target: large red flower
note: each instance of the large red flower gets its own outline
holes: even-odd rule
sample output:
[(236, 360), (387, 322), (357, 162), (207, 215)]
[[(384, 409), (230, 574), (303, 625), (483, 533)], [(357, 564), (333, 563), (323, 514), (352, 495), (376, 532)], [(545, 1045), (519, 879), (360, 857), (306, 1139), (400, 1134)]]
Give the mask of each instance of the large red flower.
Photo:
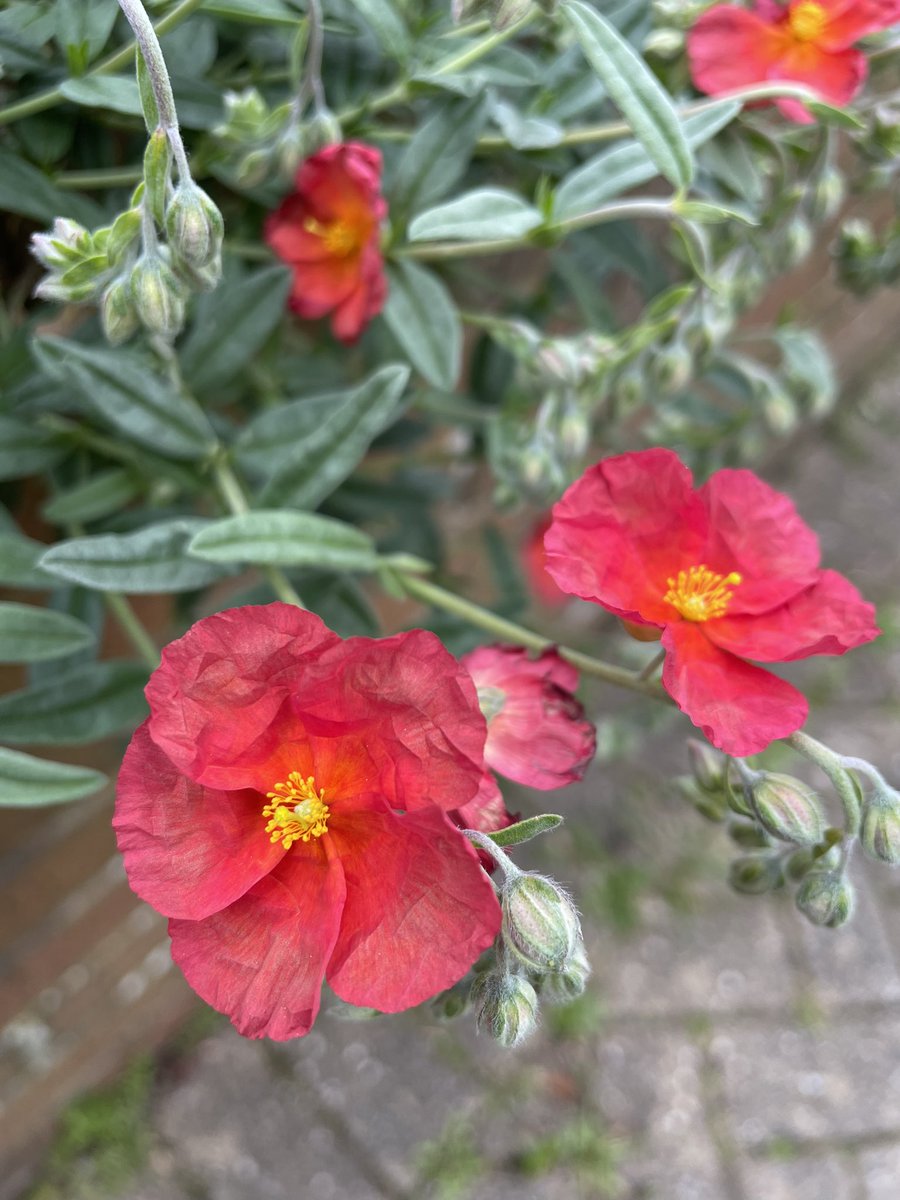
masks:
[[(731, 4), (717, 4), (703, 13), (687, 35), (687, 50), (693, 83), (701, 91), (714, 96), (768, 81), (788, 81), (809, 86), (821, 95), (823, 100), (838, 106), (846, 105), (861, 88), (867, 73), (867, 58), (852, 45), (867, 34), (884, 29), (900, 20), (900, 0), (790, 0), (785, 5), (774, 0), (757, 0), (753, 11)], [(786, 98), (777, 101), (779, 108), (794, 121), (809, 123), (813, 119), (801, 101)]]
[(352, 343), (384, 305), (387, 287), (380, 245), (380, 224), (388, 210), (380, 192), (381, 156), (376, 148), (359, 143), (332, 144), (302, 162), (297, 172), (294, 191), (266, 221), (265, 234), (268, 243), (283, 261), (294, 269), (290, 306), (302, 318), (315, 319), (331, 313), (331, 327), (337, 339)]
[(542, 790), (554, 789), (581, 779), (595, 752), (596, 734), (594, 726), (584, 718), (584, 710), (573, 694), (578, 684), (578, 670), (550, 648), (532, 659), (522, 648), (499, 645), (481, 647), (463, 656), (461, 662), (471, 672), (489, 728), (484, 752), (485, 764), (511, 780)]
[(500, 908), (473, 848), (446, 814), (475, 798), (482, 779), (485, 726), (470, 678), (433, 634), (419, 630), (385, 639), (338, 639), (316, 616), (286, 604), (230, 610), (202, 620), (169, 647), (146, 689), (152, 716), (135, 732), (120, 773), (114, 825), (131, 887), (168, 918), (173, 957), (194, 989), (247, 1036), (283, 1039), (307, 1033), (317, 1015), (323, 978), (348, 1003), (394, 1012), (417, 1004), (459, 980), (497, 934)]
[(662, 683), (678, 705), (718, 748), (733, 756), (751, 755), (800, 728), (809, 709), (803, 695), (789, 683), (743, 660), (783, 662), (818, 654), (839, 655), (878, 636), (873, 608), (841, 574), (819, 568), (819, 544), (790, 501), (747, 470), (721, 470), (695, 491), (691, 474), (672, 451), (655, 449), (613, 457), (594, 466), (572, 485), (553, 510), (553, 522), (547, 534), (548, 569), (563, 589), (599, 604), (629, 622), (659, 629), (666, 654)]

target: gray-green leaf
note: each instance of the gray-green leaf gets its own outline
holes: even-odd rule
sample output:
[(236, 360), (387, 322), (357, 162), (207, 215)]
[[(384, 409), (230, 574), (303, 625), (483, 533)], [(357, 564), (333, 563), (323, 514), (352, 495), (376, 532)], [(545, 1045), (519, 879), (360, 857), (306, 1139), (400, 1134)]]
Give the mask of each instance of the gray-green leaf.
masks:
[(72, 801), (93, 794), (108, 782), (107, 777), (100, 772), (88, 768), (46, 760), (0, 746), (0, 807), (38, 807)]
[(454, 390), (461, 369), (462, 327), (454, 301), (440, 279), (433, 273), (413, 262), (401, 261), (388, 265), (389, 293), (384, 312), (384, 319), (412, 364), (432, 385), (445, 390)]
[(471, 191), (444, 204), (420, 213), (411, 223), (408, 235), (410, 242), (444, 238), (468, 241), (481, 239), (490, 240), (521, 237), (542, 224), (543, 218), (535, 207), (513, 192), (497, 188), (484, 188)]
[(91, 629), (82, 622), (66, 614), (31, 605), (12, 602), (0, 602), (0, 663), (37, 662), (56, 658), (76, 652), (94, 643), (94, 635)]
[(79, 666), (46, 682), (0, 697), (0, 739), (12, 743), (55, 744), (74, 744), (94, 741), (121, 730), (136, 726), (148, 713), (143, 691), (147, 678), (147, 670), (143, 665), (125, 661), (108, 661)]
[(367, 534), (343, 522), (311, 513), (280, 510), (257, 510), (215, 522), (199, 532), (188, 546), (188, 553), (209, 562), (224, 563), (244, 563), (290, 567), (312, 567), (341, 571), (369, 571), (374, 569), (377, 559), (373, 542)]

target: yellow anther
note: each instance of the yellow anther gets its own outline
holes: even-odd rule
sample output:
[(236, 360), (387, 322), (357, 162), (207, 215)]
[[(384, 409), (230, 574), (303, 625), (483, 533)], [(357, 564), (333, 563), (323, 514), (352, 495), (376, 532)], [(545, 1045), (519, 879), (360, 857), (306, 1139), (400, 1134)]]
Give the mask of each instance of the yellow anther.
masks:
[(725, 576), (712, 572), (704, 563), (679, 572), (676, 578), (668, 578), (669, 591), (664, 595), (664, 602), (671, 604), (687, 621), (702, 622), (725, 615), (733, 594), (730, 588), (743, 582), (741, 575), (734, 571)]
[(359, 233), (350, 222), (338, 220), (331, 223), (323, 223), (309, 216), (304, 222), (305, 230), (322, 239), (330, 255), (337, 257), (346, 257), (359, 249), (360, 241)]
[(814, 0), (801, 0), (791, 6), (788, 19), (791, 31), (796, 39), (803, 42), (816, 41), (822, 36), (829, 22), (828, 13), (822, 5)]
[(263, 808), (262, 815), (269, 819), (265, 829), (272, 843), (280, 841), (287, 850), (296, 841), (308, 842), (311, 837), (319, 837), (326, 832), (330, 810), (324, 802), (324, 789), (317, 792), (313, 776), (305, 779), (297, 772), (292, 772), (286, 781), (276, 784), (272, 792), (267, 793), (267, 800), (272, 801)]

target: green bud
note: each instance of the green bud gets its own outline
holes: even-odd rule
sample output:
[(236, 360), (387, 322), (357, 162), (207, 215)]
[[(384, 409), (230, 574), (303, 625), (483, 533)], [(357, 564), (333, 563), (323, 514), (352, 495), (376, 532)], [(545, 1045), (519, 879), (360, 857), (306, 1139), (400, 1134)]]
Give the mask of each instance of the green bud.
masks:
[(725, 782), (725, 769), (726, 761), (723, 755), (708, 744), (693, 738), (688, 738), (686, 745), (691, 771), (695, 781), (703, 791), (715, 794), (723, 790)]
[(304, 123), (305, 127), (306, 155), (313, 154), (329, 145), (341, 142), (344, 138), (340, 122), (336, 116), (328, 108), (322, 108), (317, 111)]
[(522, 976), (490, 972), (477, 978), (472, 990), (472, 998), (476, 1008), (476, 1022), (478, 1030), (487, 1032), (504, 1047), (511, 1048), (519, 1044), (534, 1032), (537, 1026), (538, 1002), (537, 994), (530, 982)]
[(736, 891), (743, 894), (762, 894), (774, 890), (783, 885), (784, 877), (778, 858), (769, 853), (756, 853), (737, 858), (730, 864), (728, 879), (730, 886)]
[(673, 779), (673, 783), (680, 794), (701, 816), (715, 823), (721, 823), (727, 815), (727, 811), (722, 793), (713, 793), (702, 790), (692, 776), (680, 776)]
[(170, 247), (182, 260), (195, 269), (201, 269), (209, 265), (219, 256), (224, 232), (223, 219), (217, 207), (204, 190), (189, 180), (179, 183), (165, 211), (165, 228)]
[(810, 201), (810, 210), (813, 220), (822, 224), (835, 216), (842, 206), (846, 193), (846, 187), (842, 172), (832, 166), (827, 166), (819, 175), (813, 188)]
[(263, 182), (271, 170), (272, 158), (272, 153), (269, 149), (258, 148), (248, 152), (238, 162), (236, 172), (238, 185), (245, 187), (253, 187)]
[(673, 59), (684, 51), (685, 37), (683, 30), (670, 27), (653, 29), (645, 40), (643, 46), (644, 54), (667, 60)]
[(106, 245), (106, 251), (110, 266), (118, 266), (139, 237), (141, 225), (141, 213), (140, 208), (130, 208), (116, 218), (110, 230)]
[(778, 839), (802, 845), (814, 845), (822, 840), (826, 825), (824, 815), (816, 795), (810, 788), (799, 780), (784, 774), (763, 772), (752, 784), (747, 785), (746, 794), (750, 808), (765, 830)]
[(268, 105), (259, 91), (255, 88), (250, 88), (240, 92), (227, 91), (223, 98), (226, 117), (225, 122), (213, 130), (215, 136), (224, 140), (249, 141), (259, 136), (270, 115)]
[(618, 375), (614, 383), (613, 388), (617, 415), (623, 417), (633, 413), (646, 399), (646, 364), (638, 360), (625, 367)]
[(183, 326), (185, 311), (182, 286), (160, 252), (143, 254), (133, 268), (130, 277), (131, 297), (139, 319), (148, 331), (168, 339), (174, 339)]
[(145, 151), (143, 165), (143, 175), (145, 187), (145, 200), (156, 223), (161, 227), (163, 224), (166, 199), (170, 182), (171, 161), (172, 155), (168, 138), (163, 128), (158, 128), (150, 135)]
[(651, 352), (652, 381), (656, 388), (666, 397), (683, 391), (693, 377), (694, 365), (693, 356), (685, 342), (679, 339), (675, 339), (659, 348), (655, 353)]
[(561, 972), (551, 972), (541, 975), (538, 981), (538, 986), (541, 999), (545, 999), (552, 1004), (564, 1005), (573, 1001), (584, 993), (591, 972), (591, 968), (587, 958), (583, 940), (579, 937), (576, 942), (575, 950)]
[(494, 30), (501, 31), (510, 27), (528, 13), (532, 6), (531, 0), (493, 0), (491, 16), (491, 25)]
[(893, 866), (900, 865), (900, 796), (894, 789), (878, 786), (863, 806), (860, 835), (860, 841), (864, 851), (871, 857)]
[(311, 152), (308, 131), (305, 125), (295, 120), (290, 120), (287, 124), (277, 140), (274, 152), (277, 159), (279, 173), (286, 183), (293, 183), (298, 166)]
[(730, 821), (727, 827), (727, 833), (733, 842), (744, 849), (751, 850), (767, 849), (772, 843), (768, 834), (754, 822), (736, 821)]
[(580, 931), (578, 916), (573, 904), (563, 891), (550, 880), (535, 874), (523, 873), (515, 876), (504, 887), (501, 899), (503, 912), (502, 933), (504, 945), (534, 972), (562, 971), (573, 954)]
[(103, 294), (100, 305), (100, 315), (104, 333), (110, 344), (117, 345), (128, 339), (138, 329), (140, 322), (131, 295), (129, 283), (124, 279), (118, 278), (107, 287)]
[(846, 923), (852, 915), (854, 904), (854, 891), (841, 870), (831, 870), (816, 868), (807, 873), (801, 883), (796, 895), (796, 906), (815, 925), (836, 928)]
[(64, 269), (78, 262), (91, 252), (91, 235), (83, 226), (66, 218), (57, 218), (54, 222), (52, 229), (49, 233), (33, 234), (31, 238), (31, 252), (40, 264), (51, 270)]

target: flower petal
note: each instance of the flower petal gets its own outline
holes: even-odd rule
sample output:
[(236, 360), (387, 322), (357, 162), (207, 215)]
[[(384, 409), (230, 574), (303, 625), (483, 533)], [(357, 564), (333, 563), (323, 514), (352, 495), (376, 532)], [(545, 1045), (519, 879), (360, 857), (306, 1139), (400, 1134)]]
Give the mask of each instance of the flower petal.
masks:
[(686, 46), (691, 77), (698, 90), (710, 95), (717, 95), (765, 82), (770, 79), (789, 39), (782, 28), (757, 13), (727, 3), (707, 9), (688, 32)]
[(478, 793), (467, 804), (447, 814), (459, 828), (477, 830), (483, 832), (493, 832), (507, 827), (515, 822), (518, 818), (510, 814), (506, 807), (502, 793), (491, 771), (484, 771)]
[(742, 582), (734, 588), (727, 615), (765, 612), (783, 603), (817, 580), (820, 555), (818, 539), (798, 514), (790, 497), (776, 491), (749, 470), (719, 470), (699, 490), (699, 495), (707, 508), (709, 536), (701, 560), (714, 571), (726, 575), (734, 571), (742, 574)]
[(194, 990), (215, 1009), (226, 1014), (243, 1037), (283, 1040), (308, 1033), (318, 1013), (322, 980), (338, 934), (345, 893), (344, 878), (340, 863), (317, 842), (295, 844), (281, 865), (228, 908), (201, 921), (169, 920), (173, 958)]
[(349, 1003), (395, 1013), (416, 1005), (458, 981), (492, 942), (500, 926), (500, 909), (492, 886), (480, 866), (474, 849), (442, 812), (430, 808), (401, 816), (373, 811), (356, 814), (352, 828), (344, 823), (333, 834), (347, 880), (347, 895), (339, 937), (326, 976), (335, 993)]
[[(849, 103), (861, 88), (866, 78), (868, 66), (866, 58), (860, 51), (848, 48), (832, 52), (813, 42), (791, 45), (773, 72), (772, 78), (805, 84), (814, 90), (828, 103), (841, 107)], [(778, 105), (783, 111), (801, 103), (795, 100), (779, 100)], [(785, 114), (796, 120), (791, 110)]]
[(900, 0), (818, 0), (829, 16), (827, 27), (818, 41), (823, 48), (832, 51), (845, 49), (869, 34), (886, 29), (900, 21)]
[(262, 815), (263, 799), (253, 791), (216, 791), (193, 782), (180, 773), (150, 738), (146, 721), (136, 731), (125, 754), (119, 776), (113, 825), (131, 889), (164, 915), (197, 921), (230, 905), (277, 865), (285, 849), (270, 842)]
[(764, 662), (790, 661), (817, 654), (840, 655), (877, 637), (881, 631), (876, 627), (874, 606), (864, 600), (853, 584), (838, 572), (827, 570), (821, 572), (816, 582), (780, 607), (759, 616), (728, 616), (708, 622), (705, 633), (720, 647), (740, 656)]
[(789, 683), (722, 650), (709, 641), (698, 624), (685, 621), (671, 625), (664, 633), (662, 643), (667, 652), (662, 678), (663, 685), (683, 712), (704, 732), (713, 745), (732, 756), (742, 757), (760, 752), (776, 739), (786, 737), (802, 726), (808, 714), (808, 705), (804, 696)]
[(552, 523), (546, 535), (547, 569), (562, 590), (595, 602), (619, 616), (662, 626), (672, 618), (672, 608), (662, 600), (668, 589), (667, 580), (681, 568), (697, 564), (706, 533), (706, 515), (693, 489), (691, 473), (670, 450), (655, 449), (612, 457), (593, 466), (572, 485), (553, 509)]

